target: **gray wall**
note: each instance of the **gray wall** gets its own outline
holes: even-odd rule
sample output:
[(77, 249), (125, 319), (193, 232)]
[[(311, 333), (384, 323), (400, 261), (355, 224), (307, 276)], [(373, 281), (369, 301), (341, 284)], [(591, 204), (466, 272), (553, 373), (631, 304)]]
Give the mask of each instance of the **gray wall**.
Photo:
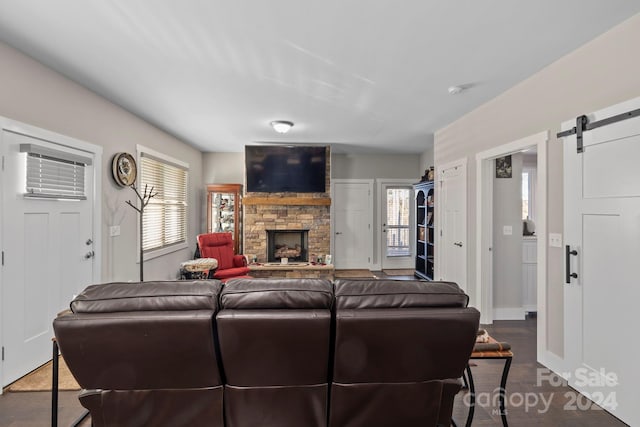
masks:
[[(12, 119), (98, 145), (103, 147), (102, 169), (103, 195), (95, 195), (102, 198), (102, 247), (96, 250), (102, 261), (102, 281), (138, 280), (139, 274), (137, 246), (137, 213), (124, 202), (137, 199), (132, 189), (118, 187), (110, 177), (111, 159), (116, 152), (136, 153), (136, 144), (140, 144), (189, 163), (188, 235), (190, 247), (145, 262), (145, 279), (176, 279), (180, 262), (191, 258), (195, 244), (194, 237), (199, 229), (202, 201), (201, 195), (202, 181), (202, 157), (200, 152), (90, 91), (0, 42), (0, 115)], [(121, 236), (108, 237), (109, 225), (121, 225)]]
[(332, 169), (331, 174), (333, 179), (372, 179), (376, 178), (397, 179), (413, 179), (418, 182), (423, 173), (425, 168), (420, 164), (420, 156), (412, 154), (400, 154), (396, 155), (380, 154), (332, 154)]
[[(512, 178), (494, 178), (493, 193), (494, 211), (493, 234), (493, 280), (494, 284), (493, 295), (494, 309), (507, 308), (522, 308), (522, 196), (521, 192), (523, 157), (520, 153), (512, 154)], [(504, 226), (510, 226), (512, 230), (512, 235), (505, 235), (503, 231)]]
[[(563, 233), (563, 165), (562, 144), (554, 137), (563, 121), (633, 98), (640, 96), (640, 56), (637, 51), (640, 38), (640, 14), (630, 19), (543, 69), (536, 74), (436, 133), (434, 151), (436, 165), (442, 164), (462, 158), (468, 158), (468, 230), (474, 230), (476, 218), (476, 175), (475, 154), (482, 151), (546, 130), (550, 131), (550, 140), (548, 144), (548, 197), (547, 201), (548, 233)], [(563, 258), (562, 249), (549, 247), (547, 270), (547, 348), (562, 357), (564, 337), (563, 330)], [(468, 235), (469, 246), (468, 272), (471, 284), (475, 279), (475, 232)], [(470, 287), (470, 295), (475, 302), (475, 289)]]

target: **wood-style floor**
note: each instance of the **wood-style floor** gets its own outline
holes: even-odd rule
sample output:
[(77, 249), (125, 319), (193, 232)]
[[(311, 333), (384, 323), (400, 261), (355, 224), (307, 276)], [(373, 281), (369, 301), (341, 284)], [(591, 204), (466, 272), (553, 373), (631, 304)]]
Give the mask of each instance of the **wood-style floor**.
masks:
[[(573, 390), (566, 386), (555, 387), (545, 382), (541, 386), (537, 385), (537, 369), (545, 369), (536, 362), (536, 318), (523, 321), (500, 321), (486, 327), (490, 334), (500, 341), (508, 341), (512, 346), (514, 356), (507, 384), (507, 408), (509, 425), (513, 427), (543, 426), (608, 427), (622, 427), (626, 425), (605, 411), (596, 409), (580, 410), (565, 410), (565, 405), (570, 404)], [(50, 425), (51, 415), (51, 392), (10, 392), (0, 396), (0, 427), (40, 427)], [(473, 426), (502, 426), (497, 409), (497, 394), (495, 390), (499, 385), (503, 361), (491, 361), (479, 360), (474, 362), (477, 366), (472, 367), (476, 390), (479, 399), (489, 400), (489, 404), (483, 401), (476, 406)], [(77, 391), (60, 392), (59, 403), (59, 426), (68, 426), (84, 411), (77, 399)], [(461, 427), (465, 425), (468, 408), (465, 403), (467, 393), (463, 390), (456, 398), (453, 415), (457, 425)], [(528, 408), (522, 402), (523, 398), (533, 403), (537, 397), (538, 403)], [(546, 411), (542, 399), (551, 403)], [(386, 277), (383, 272), (374, 272), (377, 277)], [(392, 277), (396, 279), (410, 279), (413, 277)], [(87, 420), (82, 426), (90, 426)]]
[[(506, 387), (507, 393), (506, 407), (508, 412), (507, 419), (509, 426), (518, 427), (541, 426), (602, 427), (622, 427), (627, 425), (610, 414), (594, 405), (589, 409), (572, 409), (572, 407), (588, 407), (591, 403), (580, 396), (576, 402), (577, 393), (568, 386), (553, 386), (557, 382), (542, 380), (538, 387), (538, 368), (541, 372), (541, 378), (547, 378), (548, 370), (536, 362), (536, 319), (532, 318), (522, 321), (497, 321), (492, 325), (483, 326), (495, 338), (500, 341), (506, 341), (511, 344), (514, 355)], [(501, 426), (496, 389), (499, 387), (504, 361), (472, 360), (477, 366), (471, 368), (475, 384), (476, 396), (485, 400), (480, 405), (476, 405), (473, 426)], [(453, 417), (457, 425), (461, 427), (465, 425), (468, 407), (465, 403), (468, 399), (468, 393), (464, 389), (456, 398)], [(543, 400), (550, 403), (546, 409)], [(527, 399), (531, 404), (526, 405)]]

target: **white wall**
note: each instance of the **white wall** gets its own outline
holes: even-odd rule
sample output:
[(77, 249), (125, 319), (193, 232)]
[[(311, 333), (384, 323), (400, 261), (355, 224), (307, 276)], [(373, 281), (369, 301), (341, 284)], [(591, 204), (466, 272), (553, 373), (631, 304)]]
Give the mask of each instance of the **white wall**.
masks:
[[(493, 304), (494, 310), (504, 313), (506, 308), (509, 312), (522, 307), (522, 197), (521, 192), (523, 157), (521, 153), (514, 153), (512, 157), (512, 178), (494, 178), (493, 193), (493, 209), (494, 215), (493, 234)], [(511, 227), (512, 235), (504, 234), (504, 226)]]
[[(640, 38), (640, 14), (630, 19), (545, 68), (536, 74), (436, 133), (434, 151), (436, 166), (464, 157), (469, 159), (468, 182), (468, 230), (474, 230), (476, 213), (475, 153), (482, 151), (549, 129), (551, 137), (548, 146), (548, 198), (547, 203), (548, 233), (563, 233), (562, 145), (554, 136), (559, 130), (561, 122), (640, 95), (640, 56), (637, 51)], [(563, 353), (563, 254), (561, 248), (548, 248), (547, 281), (547, 348), (562, 357)], [(475, 233), (469, 233), (468, 278), (475, 278)], [(476, 294), (471, 286), (470, 295), (474, 304)]]
[[(136, 153), (136, 144), (140, 144), (189, 163), (188, 236), (190, 245), (189, 249), (182, 250), (145, 262), (145, 280), (177, 278), (180, 262), (190, 258), (195, 247), (195, 236), (199, 231), (202, 200), (200, 196), (202, 187), (202, 157), (200, 152), (81, 86), (4, 44), (0, 44), (0, 115), (15, 120), (92, 143), (103, 147), (103, 194), (96, 197), (102, 197), (103, 208), (102, 231), (102, 247), (96, 251), (102, 258), (102, 281), (138, 280), (139, 275), (137, 241), (137, 213), (124, 202), (137, 199), (132, 189), (118, 187), (111, 178), (111, 159), (116, 152)], [(121, 235), (117, 237), (108, 237), (109, 225), (121, 225)]]

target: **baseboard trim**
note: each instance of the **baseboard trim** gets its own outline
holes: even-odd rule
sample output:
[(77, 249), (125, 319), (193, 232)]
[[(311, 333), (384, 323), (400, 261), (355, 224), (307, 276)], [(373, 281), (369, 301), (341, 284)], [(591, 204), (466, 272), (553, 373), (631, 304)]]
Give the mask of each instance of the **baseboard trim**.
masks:
[(525, 320), (525, 309), (522, 307), (516, 307), (512, 308), (494, 308), (493, 320)]

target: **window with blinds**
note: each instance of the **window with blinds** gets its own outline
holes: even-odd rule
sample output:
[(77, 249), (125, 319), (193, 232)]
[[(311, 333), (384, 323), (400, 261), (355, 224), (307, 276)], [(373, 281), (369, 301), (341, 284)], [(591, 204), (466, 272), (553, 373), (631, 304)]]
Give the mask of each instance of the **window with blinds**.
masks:
[(25, 197), (86, 200), (85, 183), (86, 167), (91, 165), (93, 161), (89, 157), (35, 144), (20, 144), (20, 151), (26, 154), (26, 192)]
[(143, 223), (143, 252), (153, 251), (186, 242), (187, 224), (187, 187), (188, 169), (184, 167), (165, 161), (143, 152), (140, 159), (138, 188), (142, 194), (146, 186), (150, 190), (152, 186), (156, 196), (150, 199), (149, 204), (144, 208)]

